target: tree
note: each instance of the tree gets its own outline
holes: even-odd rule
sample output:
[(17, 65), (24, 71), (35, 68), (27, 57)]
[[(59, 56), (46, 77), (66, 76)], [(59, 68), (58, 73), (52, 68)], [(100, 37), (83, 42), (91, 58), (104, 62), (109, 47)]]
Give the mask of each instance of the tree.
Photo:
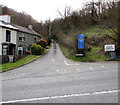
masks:
[(41, 46), (41, 47), (46, 48), (47, 44), (47, 41), (44, 39), (39, 39), (36, 43)]

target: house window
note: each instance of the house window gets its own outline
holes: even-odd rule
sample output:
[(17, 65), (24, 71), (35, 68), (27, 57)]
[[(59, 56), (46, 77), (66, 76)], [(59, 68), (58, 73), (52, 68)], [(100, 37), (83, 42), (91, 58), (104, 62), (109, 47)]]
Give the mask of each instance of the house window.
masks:
[(10, 42), (11, 40), (11, 31), (7, 30), (6, 31), (6, 42)]
[(25, 41), (26, 38), (25, 33), (24, 35), (23, 33), (19, 35), (19, 41)]
[(22, 35), (19, 35), (19, 41), (22, 41)]

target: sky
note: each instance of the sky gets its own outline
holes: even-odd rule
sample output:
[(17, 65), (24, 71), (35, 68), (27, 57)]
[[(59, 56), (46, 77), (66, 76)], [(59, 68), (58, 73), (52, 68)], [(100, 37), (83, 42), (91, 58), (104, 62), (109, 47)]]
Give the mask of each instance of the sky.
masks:
[(54, 18), (59, 18), (60, 16), (58, 12), (57, 13), (58, 9), (60, 12), (64, 12), (63, 11), (66, 6), (70, 6), (73, 10), (77, 10), (82, 8), (84, 2), (85, 3), (93, 0), (0, 0), (0, 4), (5, 5), (9, 8), (11, 8), (19, 12), (22, 12), (23, 11), (32, 16), (35, 20), (40, 21), (44, 21), (49, 19), (50, 18), (52, 20), (56, 19)]

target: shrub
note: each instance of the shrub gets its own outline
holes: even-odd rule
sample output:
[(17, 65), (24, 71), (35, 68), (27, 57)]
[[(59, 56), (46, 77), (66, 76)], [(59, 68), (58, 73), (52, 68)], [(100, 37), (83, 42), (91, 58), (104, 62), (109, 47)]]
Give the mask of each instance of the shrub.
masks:
[(37, 43), (33, 43), (31, 47), (31, 51), (33, 55), (38, 55), (42, 54), (43, 50), (43, 46), (42, 48), (41, 46), (36, 44)]
[(30, 55), (32, 53), (28, 50), (26, 50), (25, 53), (25, 55)]
[(47, 44), (47, 41), (44, 39), (39, 39), (36, 43), (41, 46), (41, 47), (46, 48)]

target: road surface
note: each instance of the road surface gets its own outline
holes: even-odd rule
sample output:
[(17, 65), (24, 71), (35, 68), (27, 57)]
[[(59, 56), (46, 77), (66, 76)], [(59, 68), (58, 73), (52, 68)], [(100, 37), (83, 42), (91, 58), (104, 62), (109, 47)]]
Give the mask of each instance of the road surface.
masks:
[(57, 45), (53, 45), (48, 53), (37, 60), (31, 63), (16, 69), (2, 73), (2, 102), (0, 102), (1, 103), (118, 103), (118, 62), (90, 62), (92, 63), (80, 62), (72, 61), (64, 57), (58, 45), (56, 44)]

